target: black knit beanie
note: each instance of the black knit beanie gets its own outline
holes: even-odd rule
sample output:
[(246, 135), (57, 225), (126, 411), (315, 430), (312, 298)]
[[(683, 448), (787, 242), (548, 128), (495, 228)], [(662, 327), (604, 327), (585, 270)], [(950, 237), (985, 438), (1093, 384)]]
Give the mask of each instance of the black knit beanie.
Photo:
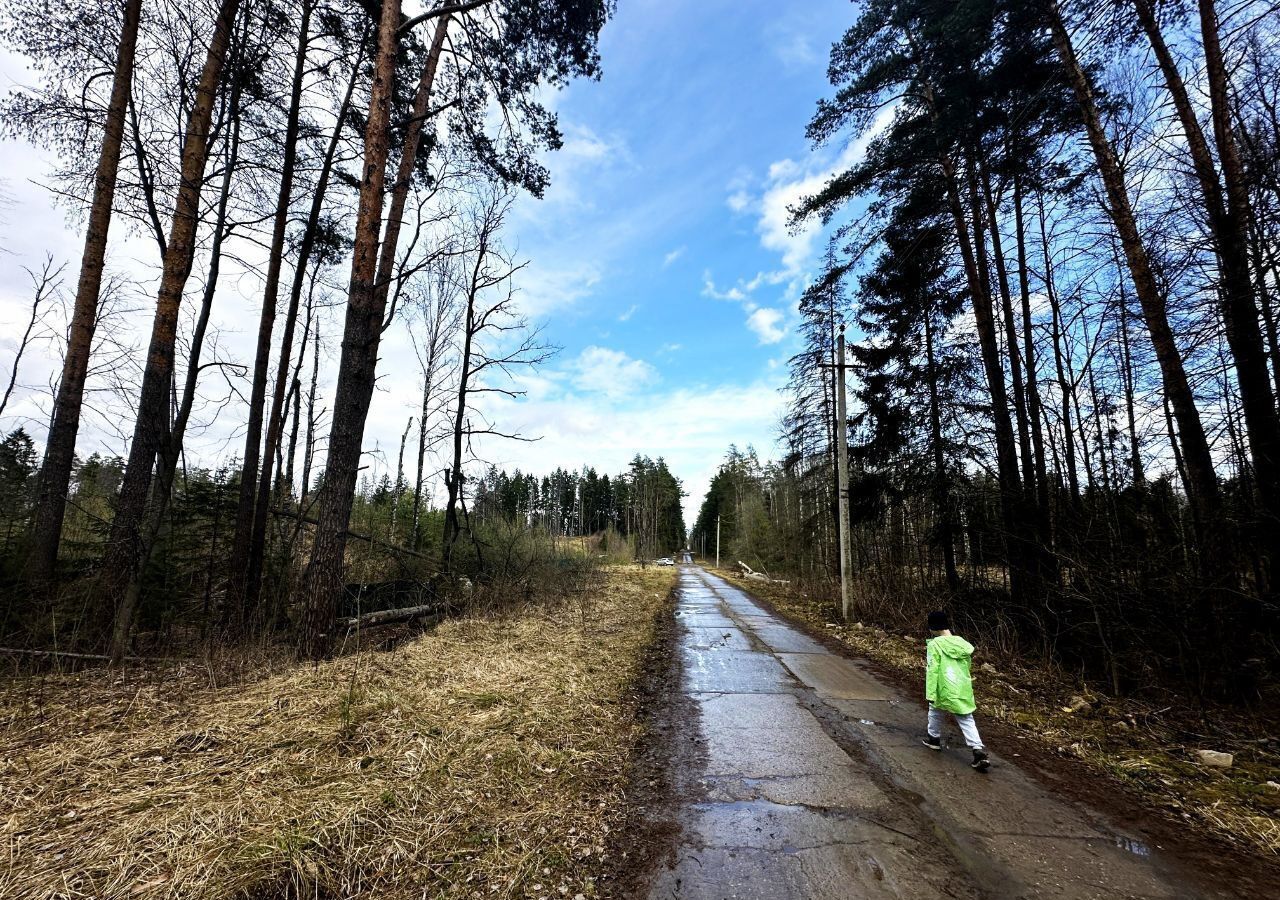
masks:
[(949, 617), (945, 611), (938, 610), (929, 613), (927, 621), (928, 629), (932, 631), (950, 630), (950, 626)]

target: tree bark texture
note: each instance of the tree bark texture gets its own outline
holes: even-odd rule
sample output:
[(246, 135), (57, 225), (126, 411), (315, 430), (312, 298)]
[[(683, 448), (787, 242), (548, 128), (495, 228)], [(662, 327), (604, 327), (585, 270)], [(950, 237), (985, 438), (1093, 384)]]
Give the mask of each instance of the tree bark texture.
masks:
[(138, 601), (141, 596), (143, 574), (155, 546), (172, 494), (174, 480), (188, 422), (194, 405), (201, 366), (201, 356), (218, 282), (223, 242), (228, 232), (226, 225), (234, 176), (238, 167), (240, 140), (239, 106), (242, 90), (237, 82), (228, 104), (228, 114), (232, 120), (230, 140), (219, 199), (208, 273), (200, 310), (192, 337), (183, 391), (166, 446), (158, 454), (156, 485), (139, 536), (138, 563), (129, 574), (129, 580), (116, 610), (109, 653), (114, 665), (123, 659), (128, 648)]
[(357, 481), (365, 423), (375, 384), (378, 348), (383, 325), (383, 309), (376, 284), (386, 167), (390, 138), (390, 118), (400, 10), (400, 0), (384, 0), (380, 21), (369, 113), (366, 126), (363, 171), (355, 231), (351, 277), (323, 488), (321, 493), (312, 554), (303, 575), (301, 593), (303, 608), (298, 650), (302, 657), (319, 658), (327, 654), (332, 644), (335, 618), (343, 587), (347, 529)]
[(142, 0), (128, 0), (125, 7), (110, 100), (107, 110), (75, 301), (69, 331), (69, 338), (38, 481), (35, 511), (28, 539), (25, 574), (29, 584), (43, 591), (53, 579), (69, 487), (84, 391), (95, 330), (128, 104), (131, 93)]
[(164, 258), (151, 336), (139, 399), (137, 419), (99, 583), (106, 599), (113, 604), (140, 562), (140, 531), (153, 478), (156, 458), (170, 438), (169, 406), (178, 319), (182, 295), (193, 263), (200, 201), (208, 155), (211, 117), (226, 58), (233, 24), (240, 0), (222, 0), (184, 135), (180, 182)]
[[(254, 532), (255, 505), (267, 380), (296, 164), (300, 113), (308, 53), (313, 0), (305, 0), (302, 4), (281, 164), (281, 171), (265, 280), (249, 403), (238, 500), (232, 546), (228, 603), (232, 611), (230, 625), (243, 628), (245, 618), (251, 614), (248, 584), (249, 565)], [(267, 472), (272, 452), (270, 447), (261, 466)], [(278, 398), (273, 398), (273, 408), (278, 407)], [(282, 359), (289, 352), (282, 346)]]
[[(270, 489), (274, 459), (282, 440), (285, 414), (284, 399), (288, 390), (293, 341), (302, 293), (315, 244), (330, 180), (346, 117), (360, 73), (364, 53), (358, 53), (352, 65), (351, 76), (322, 162), (309, 213), (298, 252), (283, 332), (270, 413), (266, 421), (266, 441), (256, 495), (252, 530), (246, 574), (242, 609), (252, 610), (258, 608), (266, 547), (268, 515), (273, 503)], [(308, 485), (304, 483), (301, 494), (306, 495)]]

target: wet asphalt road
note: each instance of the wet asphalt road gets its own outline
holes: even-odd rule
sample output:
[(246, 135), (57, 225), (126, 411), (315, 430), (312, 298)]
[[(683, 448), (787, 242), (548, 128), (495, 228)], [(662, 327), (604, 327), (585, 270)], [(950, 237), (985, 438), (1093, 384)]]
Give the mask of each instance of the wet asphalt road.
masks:
[(678, 620), (682, 627), (683, 689), (698, 707), (698, 738), (705, 757), (699, 771), (672, 773), (691, 799), (680, 811), (679, 847), (652, 884), (650, 898), (925, 898), (940, 897), (1181, 898), (1222, 896), (1193, 888), (1158, 850), (1110, 827), (1100, 815), (1054, 797), (992, 748), (993, 770), (985, 777), (968, 768), (969, 753), (952, 724), (947, 752), (934, 753), (919, 744), (924, 729), (922, 706), (770, 614), (725, 581), (691, 566), (681, 569)]

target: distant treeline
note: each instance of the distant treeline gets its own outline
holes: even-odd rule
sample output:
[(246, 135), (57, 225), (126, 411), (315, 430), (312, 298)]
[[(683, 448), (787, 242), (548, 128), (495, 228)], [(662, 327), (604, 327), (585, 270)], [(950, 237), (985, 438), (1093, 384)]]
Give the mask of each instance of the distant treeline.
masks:
[(615, 476), (599, 475), (592, 466), (576, 472), (559, 469), (542, 478), (516, 470), (513, 475), (492, 466), (475, 488), (474, 516), (479, 523), (498, 518), (537, 527), (554, 536), (587, 536), (611, 530), (634, 541), (634, 552), (643, 558), (669, 554), (684, 546), (686, 532), (681, 503), (684, 493), (680, 480), (671, 474), (661, 456), (656, 461), (637, 455), (626, 471)]
[[(511, 476), (493, 467), (461, 490), (461, 540), (456, 546), (448, 578), (463, 576), (478, 586), (543, 578), (539, 566), (561, 569), (580, 554), (580, 547), (566, 543), (554, 559), (541, 538), (599, 536), (593, 551), (624, 559), (672, 553), (683, 544), (682, 487), (663, 461), (636, 456), (626, 471), (611, 478), (588, 466), (580, 472), (559, 469), (542, 479), (517, 471)], [(191, 648), (203, 641), (223, 638), (229, 613), (224, 597), (234, 553), (231, 544), (241, 473), (238, 467), (184, 469), (177, 481), (142, 579), (136, 625), (142, 650)], [(362, 478), (353, 500), (346, 555), (347, 588), (337, 611), (340, 616), (432, 600), (456, 587), (452, 580), (441, 584), (446, 514), (429, 493), (418, 495), (408, 477)], [(121, 458), (96, 455), (75, 462), (62, 541), (62, 560), (68, 587), (53, 605), (7, 602), (0, 614), (0, 635), (12, 646), (93, 647), (105, 610), (93, 599), (94, 573), (109, 544), (111, 517), (127, 463)], [(293, 602), (311, 539), (315, 499), (324, 486), (321, 472), (306, 493), (281, 496), (269, 522), (263, 584), (264, 634), (288, 633)], [(34, 510), (38, 457), (32, 440), (21, 428), (0, 439), (0, 563), (10, 586), (18, 569), (25, 528)]]

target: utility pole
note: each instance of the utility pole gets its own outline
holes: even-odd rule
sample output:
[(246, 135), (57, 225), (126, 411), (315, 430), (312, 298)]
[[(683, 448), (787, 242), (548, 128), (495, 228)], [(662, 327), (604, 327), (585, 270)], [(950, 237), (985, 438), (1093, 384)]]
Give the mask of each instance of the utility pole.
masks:
[(837, 362), (835, 368), (836, 423), (835, 434), (835, 447), (837, 468), (838, 518), (838, 533), (842, 611), (843, 619), (847, 622), (850, 617), (849, 574), (848, 508), (849, 492), (848, 469), (847, 420), (845, 391), (845, 327), (842, 323), (837, 342)]
[(720, 516), (718, 513), (716, 523), (716, 567), (719, 568), (720, 564)]

